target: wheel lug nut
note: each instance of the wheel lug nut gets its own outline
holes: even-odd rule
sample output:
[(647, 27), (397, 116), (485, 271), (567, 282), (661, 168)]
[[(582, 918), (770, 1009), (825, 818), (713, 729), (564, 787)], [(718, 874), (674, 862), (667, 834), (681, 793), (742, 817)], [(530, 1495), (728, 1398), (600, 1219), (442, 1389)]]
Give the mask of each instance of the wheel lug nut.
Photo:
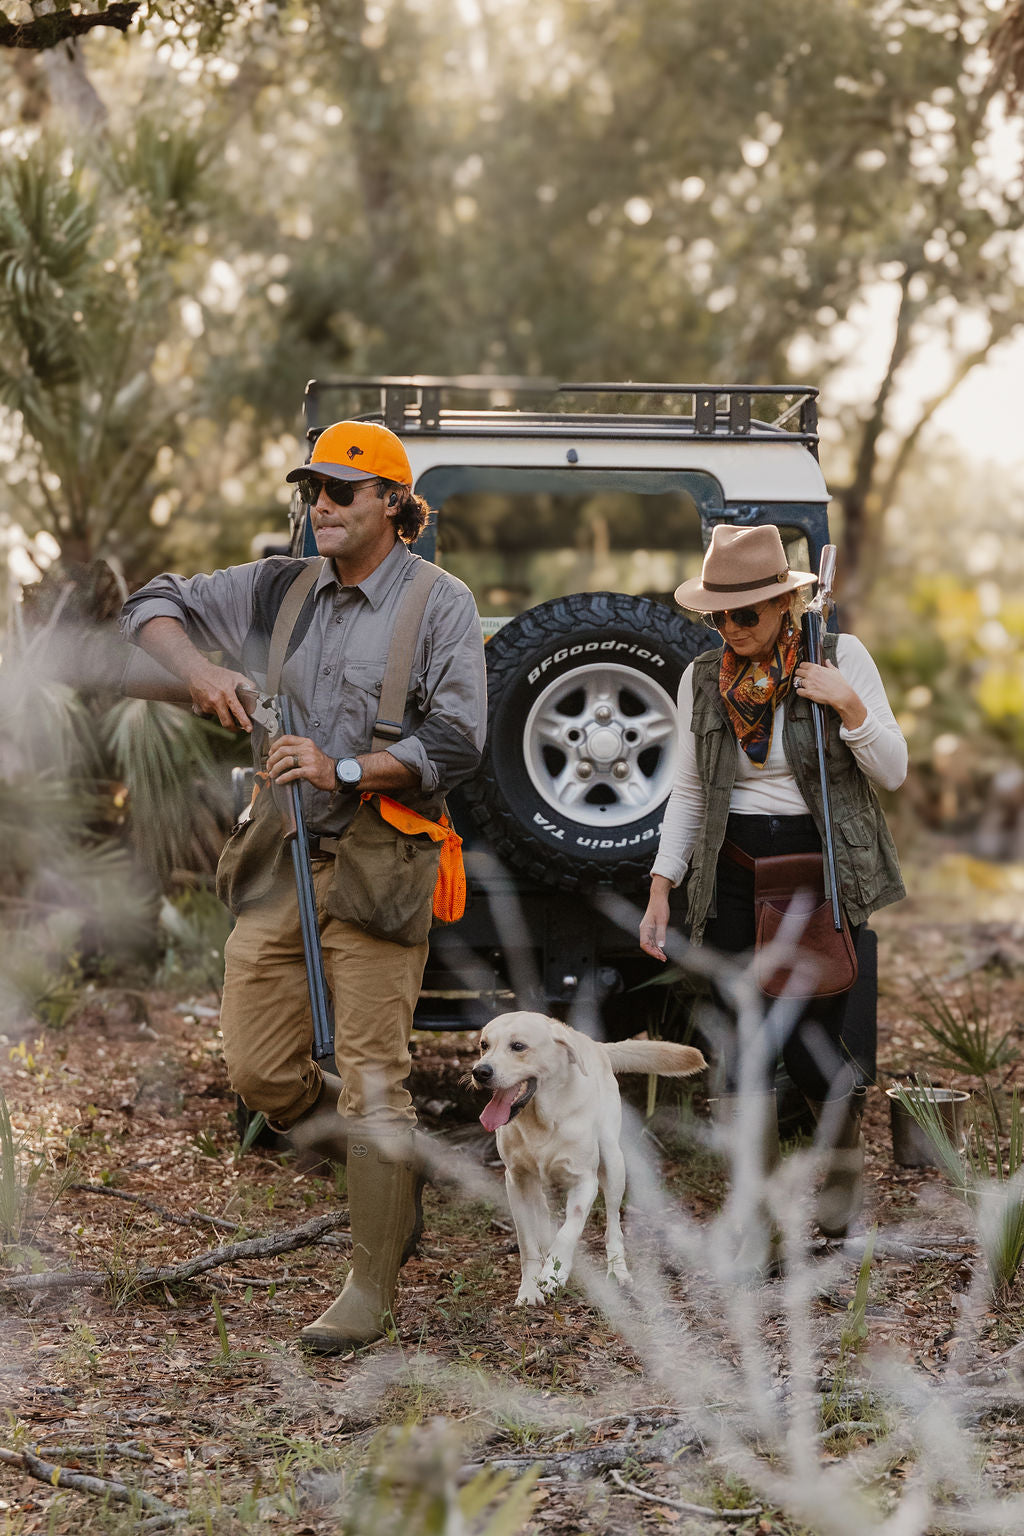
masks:
[(589, 779), (593, 775), (594, 769), (593, 764), (588, 761), (580, 761), (576, 767), (576, 773), (579, 778), (585, 780)]
[(619, 760), (612, 766), (612, 775), (617, 779), (622, 780), (628, 778), (630, 773), (630, 768), (628, 763), (623, 760)]
[(600, 705), (594, 711), (594, 717), (596, 721), (602, 724), (608, 723), (612, 718), (612, 709), (607, 705)]

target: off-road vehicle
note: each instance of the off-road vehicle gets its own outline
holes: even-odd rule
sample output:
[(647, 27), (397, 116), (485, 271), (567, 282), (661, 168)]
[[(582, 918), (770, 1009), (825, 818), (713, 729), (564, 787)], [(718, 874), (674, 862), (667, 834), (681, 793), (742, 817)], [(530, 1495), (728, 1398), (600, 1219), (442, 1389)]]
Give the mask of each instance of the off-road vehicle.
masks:
[[(437, 512), (414, 548), (467, 582), (476, 599), (486, 640), (489, 716), (486, 751), (479, 773), (451, 799), (452, 818), (464, 838), (469, 894), (465, 918), (452, 928), (436, 928), (416, 1018), (420, 1028), (476, 1028), (511, 1002), (560, 1014), (581, 998), (597, 1003), (609, 1034), (630, 1033), (644, 1025), (636, 986), (658, 968), (638, 950), (635, 919), (622, 926), (621, 898), (642, 906), (676, 763), (676, 695), (683, 670), (716, 636), (677, 608), (672, 593), (681, 580), (697, 573), (714, 524), (776, 523), (793, 567), (815, 570), (828, 535), (828, 493), (818, 461), (816, 389), (801, 387), (721, 387), (416, 377), (315, 380), (306, 387), (305, 412), (310, 444), (322, 427), (345, 416), (382, 422), (403, 438), (417, 489)], [(291, 554), (315, 554), (306, 507), (293, 507)]]

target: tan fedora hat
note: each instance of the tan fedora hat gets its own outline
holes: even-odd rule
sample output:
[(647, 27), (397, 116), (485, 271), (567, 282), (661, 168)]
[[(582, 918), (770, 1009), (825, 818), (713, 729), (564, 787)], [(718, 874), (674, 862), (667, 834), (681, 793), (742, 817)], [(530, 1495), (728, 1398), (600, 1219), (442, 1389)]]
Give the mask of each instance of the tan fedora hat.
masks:
[(720, 524), (714, 526), (711, 542), (704, 559), (701, 576), (684, 581), (675, 591), (675, 599), (682, 607), (701, 612), (731, 609), (759, 602), (813, 583), (818, 579), (812, 573), (790, 570), (777, 526), (769, 525), (739, 529)]

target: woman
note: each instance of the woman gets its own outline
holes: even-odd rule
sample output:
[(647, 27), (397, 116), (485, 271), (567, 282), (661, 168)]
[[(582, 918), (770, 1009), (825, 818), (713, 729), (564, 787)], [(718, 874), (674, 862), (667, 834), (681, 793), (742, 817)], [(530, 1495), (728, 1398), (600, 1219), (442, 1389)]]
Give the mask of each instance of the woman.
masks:
[[(810, 701), (826, 706), (828, 771), (840, 891), (853, 938), (870, 913), (904, 895), (896, 852), (873, 787), (896, 789), (906, 776), (907, 749), (870, 654), (853, 635), (825, 635), (822, 666), (800, 659), (800, 593), (817, 579), (809, 572), (791, 571), (776, 527), (739, 528), (715, 527), (700, 578), (684, 582), (674, 593), (679, 604), (709, 617), (724, 645), (697, 658), (681, 679), (678, 700), (679, 764), (651, 877), (651, 896), (640, 927), (641, 947), (664, 962), (670, 891), (687, 875), (689, 939), (735, 954), (752, 949), (755, 935), (754, 879), (749, 859), (823, 850), (824, 821)], [(860, 1205), (864, 1087), (842, 1036), (845, 996), (811, 999), (781, 1046), (786, 1070), (830, 1135), (832, 1151), (818, 1203), (818, 1225), (826, 1236), (843, 1236)], [(736, 1063), (725, 1061), (726, 1092), (736, 1087)], [(750, 857), (737, 864), (735, 848)]]

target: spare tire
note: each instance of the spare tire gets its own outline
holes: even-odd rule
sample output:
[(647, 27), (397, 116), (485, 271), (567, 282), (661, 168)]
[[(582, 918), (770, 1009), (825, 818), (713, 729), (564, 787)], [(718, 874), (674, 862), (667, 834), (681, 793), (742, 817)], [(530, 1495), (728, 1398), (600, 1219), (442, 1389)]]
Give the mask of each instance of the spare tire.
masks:
[(676, 697), (682, 673), (695, 656), (716, 642), (706, 628), (689, 622), (664, 603), (617, 593), (577, 593), (538, 605), (504, 625), (486, 645), (489, 727), (482, 768), (463, 791), (476, 822), (500, 858), (541, 882), (570, 889), (585, 888), (603, 881), (636, 886), (648, 876), (658, 843), (664, 807), (674, 780), (676, 757)]

